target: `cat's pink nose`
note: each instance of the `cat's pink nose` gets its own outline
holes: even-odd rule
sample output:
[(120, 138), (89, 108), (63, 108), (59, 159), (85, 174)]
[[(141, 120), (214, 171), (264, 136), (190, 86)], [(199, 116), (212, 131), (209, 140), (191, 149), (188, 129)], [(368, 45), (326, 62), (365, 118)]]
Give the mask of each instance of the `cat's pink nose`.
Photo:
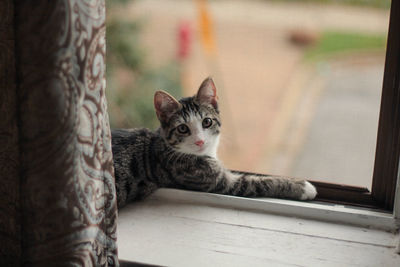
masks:
[(200, 147), (202, 147), (204, 143), (204, 141), (203, 140), (199, 140), (195, 142), (196, 145)]

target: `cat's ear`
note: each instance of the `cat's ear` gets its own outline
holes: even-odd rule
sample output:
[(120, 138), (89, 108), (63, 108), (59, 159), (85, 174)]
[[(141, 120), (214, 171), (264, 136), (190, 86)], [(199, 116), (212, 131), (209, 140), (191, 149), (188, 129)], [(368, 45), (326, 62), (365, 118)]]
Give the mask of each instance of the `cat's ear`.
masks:
[(218, 98), (216, 92), (216, 87), (211, 77), (208, 77), (203, 81), (198, 90), (196, 97), (197, 101), (201, 104), (211, 105), (216, 109), (218, 109), (218, 105), (217, 102)]
[(158, 119), (161, 121), (167, 121), (172, 114), (181, 108), (181, 104), (172, 96), (166, 92), (162, 91), (156, 91), (154, 97), (154, 105)]

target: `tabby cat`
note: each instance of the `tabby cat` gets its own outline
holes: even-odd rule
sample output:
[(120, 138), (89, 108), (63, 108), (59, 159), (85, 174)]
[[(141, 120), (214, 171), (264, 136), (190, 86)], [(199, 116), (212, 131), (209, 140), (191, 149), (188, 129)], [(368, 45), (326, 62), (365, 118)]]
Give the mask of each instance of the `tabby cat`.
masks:
[(166, 92), (157, 91), (154, 96), (154, 103), (156, 114), (161, 124), (159, 130), (151, 131), (147, 129), (112, 130), (112, 148), (113, 152), (118, 204), (119, 208), (134, 200), (142, 199), (157, 189), (162, 187), (175, 188), (246, 197), (270, 197), (287, 198), (299, 200), (312, 200), (317, 194), (315, 187), (305, 180), (297, 180), (289, 178), (232, 171), (224, 168), (222, 164), (217, 158), (217, 149), (220, 135), (221, 121), (219, 113), (215, 84), (211, 78), (207, 78), (201, 85), (196, 95), (192, 97), (184, 98), (178, 101)]

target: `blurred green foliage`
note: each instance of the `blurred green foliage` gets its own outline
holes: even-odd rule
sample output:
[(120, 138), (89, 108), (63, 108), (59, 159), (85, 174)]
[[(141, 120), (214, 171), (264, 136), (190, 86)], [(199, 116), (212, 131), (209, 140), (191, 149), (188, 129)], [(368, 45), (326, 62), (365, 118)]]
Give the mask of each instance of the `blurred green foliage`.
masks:
[(106, 94), (108, 102), (108, 111), (112, 128), (131, 128), (140, 127), (155, 128), (159, 125), (154, 111), (153, 102), (154, 91), (162, 89), (177, 97), (181, 96), (180, 69), (177, 62), (171, 62), (166, 65), (156, 69), (151, 68), (146, 60), (146, 49), (140, 45), (140, 34), (143, 26), (143, 22), (136, 18), (118, 16), (113, 13), (113, 10), (123, 10), (126, 6), (135, 1), (129, 0), (106, 0), (107, 10), (107, 16), (106, 27), (107, 31), (106, 38), (107, 52), (106, 61), (107, 71), (106, 69), (107, 87)]
[(305, 60), (316, 60), (325, 59), (331, 56), (334, 56), (340, 53), (355, 52), (375, 51), (379, 51), (384, 52), (386, 47), (386, 35), (378, 35), (358, 33), (346, 32), (330, 31), (326, 31), (321, 34), (321, 36), (315, 45), (309, 48), (305, 53)]

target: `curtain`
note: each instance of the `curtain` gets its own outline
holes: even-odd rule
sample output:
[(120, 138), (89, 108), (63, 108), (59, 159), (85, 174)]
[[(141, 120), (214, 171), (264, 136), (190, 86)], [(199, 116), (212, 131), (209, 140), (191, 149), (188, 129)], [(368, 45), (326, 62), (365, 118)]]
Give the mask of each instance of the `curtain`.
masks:
[(55, 0), (17, 1), (5, 0), (0, 3), (0, 82), (1, 88), (0, 129), (0, 240), (1, 266), (16, 266), (20, 265), (37, 266), (117, 266), (116, 225), (117, 211), (111, 145), (111, 139), (105, 91), (105, 0)]
[(18, 138), (17, 115), (17, 107), (16, 103), (17, 99), (15, 83), (15, 79), (16, 75), (15, 71), (14, 42), (13, 19), (14, 13), (12, 0), (1, 1), (0, 8), (0, 240), (0, 266), (8, 266), (2, 263), (2, 260), (10, 266), (18, 266), (20, 262), (21, 249), (20, 244), (21, 240), (20, 236), (21, 230), (20, 214), (19, 175), (19, 153)]

